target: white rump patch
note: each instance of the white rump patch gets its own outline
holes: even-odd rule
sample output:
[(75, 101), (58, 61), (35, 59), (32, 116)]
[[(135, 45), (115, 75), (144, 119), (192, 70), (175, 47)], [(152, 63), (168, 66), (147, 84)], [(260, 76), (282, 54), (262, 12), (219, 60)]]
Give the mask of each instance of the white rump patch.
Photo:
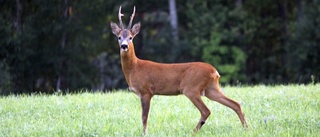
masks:
[(219, 78), (220, 76), (220, 75), (216, 69), (216, 73)]

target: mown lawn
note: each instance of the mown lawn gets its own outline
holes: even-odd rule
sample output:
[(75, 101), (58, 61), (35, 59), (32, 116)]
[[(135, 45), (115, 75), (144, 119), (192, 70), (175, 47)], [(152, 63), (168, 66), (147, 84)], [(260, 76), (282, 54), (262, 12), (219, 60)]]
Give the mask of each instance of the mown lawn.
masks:
[[(200, 117), (200, 113), (186, 97), (182, 95), (178, 96), (155, 96), (152, 101), (149, 120), (148, 136), (200, 136), (232, 136), (236, 137), (243, 136), (304, 136), (309, 137), (316, 136), (320, 136), (320, 84), (312, 85), (247, 86), (241, 87), (223, 87), (223, 90), (227, 96), (241, 103), (249, 126), (248, 130), (242, 128), (241, 124), (235, 112), (230, 109), (208, 99), (203, 97), (204, 101), (212, 113), (200, 131), (195, 134), (192, 132)], [(135, 94), (124, 91), (109, 93), (104, 93), (98, 92), (92, 93), (85, 91), (84, 93), (63, 95), (25, 95), (0, 97), (0, 136), (109, 136), (142, 136), (141, 110), (140, 101)]]

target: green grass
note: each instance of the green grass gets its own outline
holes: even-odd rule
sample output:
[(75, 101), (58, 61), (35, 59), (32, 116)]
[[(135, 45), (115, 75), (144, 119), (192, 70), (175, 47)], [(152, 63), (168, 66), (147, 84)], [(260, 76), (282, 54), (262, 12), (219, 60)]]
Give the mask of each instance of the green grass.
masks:
[[(203, 97), (204, 101), (212, 113), (200, 131), (195, 134), (192, 131), (196, 125), (200, 117), (200, 113), (186, 97), (182, 95), (178, 96), (156, 96), (152, 99), (149, 120), (148, 136), (200, 136), (232, 136), (236, 137), (241, 136), (305, 136), (309, 137), (316, 136), (320, 136), (320, 84), (314, 85), (264, 86), (242, 87), (223, 87), (223, 90), (227, 96), (241, 103), (249, 126), (248, 130), (242, 128), (241, 124), (235, 112), (230, 109), (208, 99)], [(141, 110), (140, 101), (135, 94), (127, 92), (103, 93), (87, 93), (89, 92), (70, 95), (28, 95), (0, 97), (0, 136), (142, 136)]]

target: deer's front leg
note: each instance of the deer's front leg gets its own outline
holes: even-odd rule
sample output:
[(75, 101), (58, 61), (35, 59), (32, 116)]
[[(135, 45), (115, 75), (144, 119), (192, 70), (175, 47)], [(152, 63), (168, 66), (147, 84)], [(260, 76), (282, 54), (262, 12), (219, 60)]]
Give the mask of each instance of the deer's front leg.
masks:
[(147, 134), (147, 127), (148, 117), (149, 113), (150, 105), (151, 98), (152, 96), (148, 94), (144, 94), (146, 95), (142, 95), (140, 99), (141, 100), (142, 110), (142, 116), (143, 130), (144, 134)]

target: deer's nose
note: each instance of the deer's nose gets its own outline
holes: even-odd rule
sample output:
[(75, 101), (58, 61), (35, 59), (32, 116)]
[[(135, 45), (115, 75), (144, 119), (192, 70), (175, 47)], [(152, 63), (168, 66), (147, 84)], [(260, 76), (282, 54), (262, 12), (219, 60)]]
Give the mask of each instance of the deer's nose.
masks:
[(119, 47), (124, 50), (128, 49), (128, 45), (124, 44), (123, 44)]

